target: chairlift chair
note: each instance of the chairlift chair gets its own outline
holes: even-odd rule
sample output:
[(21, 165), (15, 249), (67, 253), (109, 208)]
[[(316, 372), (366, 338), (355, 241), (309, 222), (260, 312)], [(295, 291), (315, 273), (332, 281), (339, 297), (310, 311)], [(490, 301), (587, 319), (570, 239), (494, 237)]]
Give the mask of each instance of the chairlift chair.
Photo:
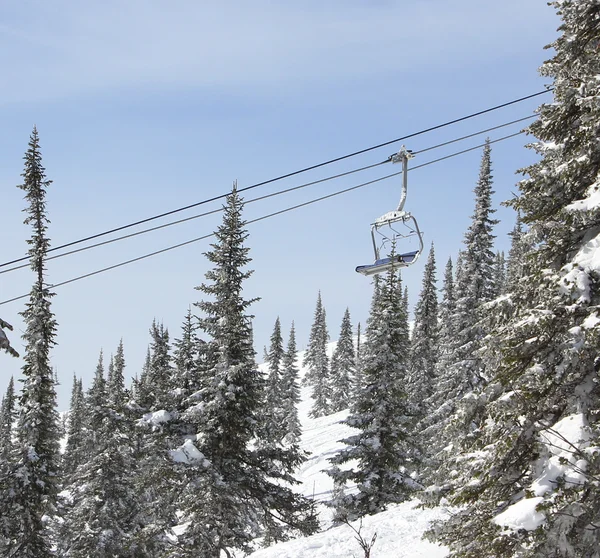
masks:
[[(407, 182), (408, 160), (413, 157), (410, 151), (403, 146), (397, 154), (390, 158), (393, 163), (403, 163), (403, 183), (400, 201), (397, 209), (387, 213), (375, 220), (371, 227), (371, 233), (375, 259), (374, 263), (356, 267), (357, 272), (367, 276), (383, 273), (392, 268), (403, 268), (414, 264), (419, 258), (423, 250), (423, 238), (417, 222), (411, 213), (403, 210), (407, 194)], [(418, 245), (416, 250), (401, 252), (392, 256), (385, 256), (386, 252), (393, 246), (402, 248), (406, 241), (415, 237)]]

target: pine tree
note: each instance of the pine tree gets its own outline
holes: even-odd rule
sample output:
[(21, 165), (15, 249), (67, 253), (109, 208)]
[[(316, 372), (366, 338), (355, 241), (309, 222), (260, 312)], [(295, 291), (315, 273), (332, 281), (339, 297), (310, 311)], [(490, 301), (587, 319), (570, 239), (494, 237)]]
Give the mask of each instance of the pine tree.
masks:
[(411, 341), (410, 358), (410, 371), (407, 387), (409, 400), (418, 410), (419, 416), (426, 413), (426, 401), (431, 397), (434, 386), (434, 379), (439, 349), (438, 344), (439, 331), (438, 318), (438, 305), (436, 283), (436, 266), (434, 248), (432, 244), (424, 272), (421, 291), (415, 309), (415, 318)]
[[(410, 475), (414, 466), (414, 451), (407, 398), (404, 389), (407, 371), (408, 339), (407, 317), (404, 309), (400, 277), (392, 267), (383, 282), (376, 281), (373, 301), (364, 344), (362, 383), (348, 418), (343, 422), (359, 430), (359, 433), (344, 440), (347, 447), (329, 461), (335, 466), (328, 472), (341, 490), (333, 504), (339, 519), (352, 519), (384, 510), (391, 503), (400, 502), (408, 499), (416, 486)], [(343, 494), (343, 487), (349, 481), (356, 484), (357, 493)], [(350, 469), (342, 471), (338, 466), (354, 460), (358, 463)]]
[[(307, 533), (317, 527), (310, 515), (310, 503), (292, 492), (286, 485), (295, 481), (287, 471), (301, 460), (298, 452), (254, 442), (260, 430), (259, 413), (264, 394), (264, 381), (256, 365), (252, 340), (250, 306), (254, 301), (242, 298), (243, 283), (253, 272), (244, 269), (250, 261), (249, 248), (245, 246), (247, 235), (242, 218), (242, 201), (235, 188), (225, 204), (223, 222), (215, 233), (216, 241), (206, 256), (213, 266), (206, 274), (206, 282), (198, 288), (211, 299), (197, 303), (204, 314), (199, 325), (212, 339), (217, 351), (200, 404), (191, 406), (184, 415), (198, 433), (194, 438), (186, 440), (174, 455), (174, 459), (182, 464), (186, 480), (179, 505), (182, 522), (191, 522), (180, 538), (176, 556), (197, 556), (216, 558), (227, 548), (247, 549), (252, 539), (258, 535), (261, 523), (272, 538), (285, 539), (285, 530), (292, 528)], [(279, 528), (279, 533), (273, 530), (273, 517)]]
[(498, 251), (496, 254), (494, 266), (494, 272), (492, 280), (492, 298), (500, 296), (505, 293), (506, 285), (506, 265), (505, 256), (503, 251)]
[(109, 376), (107, 386), (107, 395), (112, 408), (114, 408), (117, 412), (121, 412), (126, 401), (125, 382), (124, 373), (126, 364), (125, 363), (123, 341), (121, 338), (114, 356), (111, 360), (112, 366), (112, 372)]
[(265, 392), (265, 438), (273, 442), (278, 442), (282, 440), (286, 433), (282, 420), (283, 416), (282, 399), (283, 395), (281, 382), (282, 380), (282, 361), (284, 356), (283, 339), (281, 333), (281, 327), (279, 317), (277, 317), (272, 334), (270, 338), (270, 345), (265, 357), (265, 362), (267, 365), (268, 373)]
[(195, 322), (190, 308), (189, 308), (181, 328), (181, 338), (174, 341), (174, 351), (173, 360), (175, 367), (175, 375), (177, 388), (180, 392), (179, 402), (174, 406), (179, 409), (183, 409), (185, 399), (201, 388), (197, 380), (197, 362), (199, 355), (200, 342), (196, 334), (197, 326)]
[(14, 379), (11, 377), (0, 407), (0, 462), (8, 463), (13, 447), (13, 431), (16, 414), (16, 406), (14, 384)]
[(30, 263), (36, 277), (23, 316), (26, 326), (24, 335), (25, 349), (23, 372), (24, 378), (19, 404), (19, 414), (17, 430), (17, 446), (14, 465), (11, 509), (8, 515), (12, 523), (7, 547), (4, 551), (4, 555), (17, 555), (23, 558), (42, 558), (52, 555), (50, 535), (43, 518), (54, 514), (57, 495), (57, 474), (59, 455), (59, 429), (53, 373), (50, 364), (50, 351), (55, 342), (57, 324), (51, 309), (50, 301), (53, 296), (45, 282), (45, 262), (49, 246), (45, 194), (51, 181), (46, 179), (45, 170), (42, 165), (38, 134), (34, 126), (25, 158), (24, 183), (18, 187), (25, 191), (25, 198), (29, 205), (25, 210), (27, 217), (24, 222), (32, 226), (32, 237), (28, 240)]
[[(465, 457), (477, 451), (478, 461), (464, 460), (463, 476), (475, 479), (458, 489), (452, 501), (465, 507), (442, 528), (439, 539), (450, 546), (452, 557), (598, 557), (600, 545), (600, 452), (598, 358), (600, 346), (600, 322), (597, 309), (600, 302), (600, 284), (597, 261), (600, 219), (598, 200), (598, 178), (600, 174), (600, 60), (599, 53), (600, 5), (596, 0), (552, 1), (562, 19), (561, 36), (551, 45), (556, 54), (541, 67), (541, 73), (554, 79), (554, 102), (540, 106), (538, 119), (528, 130), (540, 140), (531, 146), (542, 158), (524, 170), (526, 177), (520, 184), (521, 195), (509, 204), (519, 211), (529, 231), (525, 236), (534, 243), (521, 279), (509, 291), (516, 312), (504, 323), (497, 324), (487, 343), (487, 358), (497, 366), (489, 386), (484, 427), (477, 438), (462, 447)], [(527, 521), (515, 526), (511, 518), (526, 517)]]
[(330, 412), (330, 396), (329, 379), (330, 375), (329, 360), (327, 353), (327, 345), (329, 338), (326, 322), (326, 313), (322, 303), (321, 295), (319, 291), (316, 306), (313, 324), (311, 328), (308, 345), (303, 362), (303, 366), (308, 368), (303, 381), (307, 385), (312, 385), (312, 397), (314, 402), (309, 416), (314, 418), (326, 415)]
[(85, 425), (88, 415), (85, 398), (83, 391), (81, 380), (74, 375), (71, 394), (70, 407), (67, 424), (67, 441), (63, 457), (61, 471), (64, 485), (69, 486), (73, 481), (73, 475), (77, 469), (86, 460), (86, 442)]
[(332, 357), (330, 379), (331, 401), (330, 408), (331, 412), (337, 412), (348, 408), (352, 399), (353, 383), (356, 370), (355, 367), (356, 358), (353, 341), (351, 323), (349, 309), (346, 308), (342, 321), (338, 341)]
[(506, 290), (511, 291), (516, 289), (520, 280), (527, 274), (526, 267), (529, 253), (533, 248), (533, 243), (528, 239), (524, 229), (520, 214), (517, 214), (517, 218), (513, 230), (509, 234), (511, 238), (511, 246), (508, 259), (506, 273)]
[(59, 543), (59, 551), (70, 558), (111, 558), (115, 556), (126, 558), (143, 555), (135, 540), (137, 528), (134, 522), (137, 518), (137, 495), (134, 490), (132, 472), (135, 466), (132, 446), (124, 416), (112, 406), (123, 398), (118, 392), (119, 382), (114, 380), (115, 368), (113, 363), (112, 393), (108, 382), (104, 375), (103, 357), (101, 351), (92, 386), (87, 394), (86, 441), (86, 459), (78, 464), (69, 488), (71, 496), (66, 506), (66, 513)]
[(282, 369), (281, 386), (282, 408), (283, 413), (282, 424), (284, 425), (285, 437), (285, 441), (291, 444), (295, 444), (299, 443), (302, 431), (298, 413), (298, 405), (300, 401), (300, 390), (298, 380), (299, 371), (296, 364), (297, 352), (294, 323), (292, 321), (287, 347), (281, 361)]

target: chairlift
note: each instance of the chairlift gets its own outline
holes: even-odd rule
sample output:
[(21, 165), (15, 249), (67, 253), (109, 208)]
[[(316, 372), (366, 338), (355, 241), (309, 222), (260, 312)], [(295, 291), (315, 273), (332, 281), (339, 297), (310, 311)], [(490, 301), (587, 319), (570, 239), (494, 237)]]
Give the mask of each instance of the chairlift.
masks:
[[(383, 273), (392, 268), (403, 268), (414, 264), (419, 258), (423, 250), (423, 238), (416, 219), (408, 212), (403, 210), (407, 195), (407, 182), (408, 160), (414, 157), (403, 145), (399, 152), (390, 158), (393, 163), (403, 163), (403, 181), (400, 201), (397, 209), (387, 213), (375, 220), (371, 227), (371, 233), (375, 259), (374, 263), (356, 267), (357, 272), (367, 276)], [(393, 246), (401, 251), (407, 242), (414, 242), (415, 238), (418, 246), (416, 250), (401, 252), (392, 256), (384, 256), (390, 252)]]

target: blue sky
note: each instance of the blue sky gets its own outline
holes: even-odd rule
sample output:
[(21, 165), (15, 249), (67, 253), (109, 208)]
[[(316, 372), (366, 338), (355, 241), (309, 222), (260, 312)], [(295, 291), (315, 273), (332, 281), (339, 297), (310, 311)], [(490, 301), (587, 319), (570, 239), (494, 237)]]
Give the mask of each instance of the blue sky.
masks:
[[(0, 101), (0, 217), (3, 227), (2, 263), (23, 256), (30, 230), (22, 224), (24, 203), (19, 185), (27, 142), (34, 123), (38, 128), (47, 175), (54, 182), (48, 192), (49, 234), (54, 246), (227, 192), (234, 180), (243, 187), (541, 90), (549, 82), (537, 75), (537, 68), (551, 54), (542, 48), (556, 37), (559, 21), (544, 1), (423, 0), (419, 2), (379, 1), (229, 2), (225, 3), (134, 1), (49, 2), (25, 1), (0, 5), (0, 61), (3, 71)], [(300, 348), (307, 342), (317, 294), (321, 290), (332, 338), (336, 339), (344, 310), (348, 305), (354, 322), (366, 320), (371, 294), (370, 280), (355, 273), (354, 266), (371, 261), (369, 223), (398, 204), (400, 181), (396, 178), (249, 226), (254, 273), (247, 286), (247, 297), (263, 297), (254, 307), (256, 347), (259, 359), (279, 314), (286, 338), (291, 320), (295, 320)], [(59, 388), (60, 408), (66, 408), (73, 372), (90, 382), (101, 347), (109, 355), (123, 337), (129, 376), (139, 372), (149, 339), (148, 330), (153, 319), (162, 320), (176, 338), (187, 307), (200, 298), (194, 287), (202, 282), (207, 266), (207, 240), (57, 289), (53, 305), (60, 328), (52, 359), (62, 384)], [(481, 151), (477, 151), (411, 172), (406, 208), (417, 217), (427, 244), (435, 242), (440, 280), (447, 257), (456, 255), (469, 222)], [(212, 232), (220, 218), (213, 216), (49, 262), (48, 283), (55, 283)], [(517, 191), (515, 170), (534, 160), (523, 135), (492, 146), (497, 205)], [(247, 206), (245, 217), (250, 219), (399, 170), (390, 165)], [(416, 150), (531, 114), (547, 95), (410, 141), (406, 147)], [(395, 145), (249, 192), (249, 198), (387, 159), (401, 145)], [(27, 293), (33, 279), (28, 269), (0, 275), (0, 300)], [(15, 325), (12, 340), (19, 350), (22, 301), (0, 306), (0, 316)], [(498, 209), (497, 248), (506, 250), (514, 216), (509, 209)], [(484, 141), (482, 136), (414, 158), (414, 166)], [(414, 305), (420, 286), (424, 259), (403, 274)], [(4, 390), (11, 373), (18, 377), (21, 363), (0, 354), (0, 389)], [(489, 134), (492, 139), (519, 129), (519, 125)], [(219, 206), (213, 204), (178, 215), (184, 217)]]

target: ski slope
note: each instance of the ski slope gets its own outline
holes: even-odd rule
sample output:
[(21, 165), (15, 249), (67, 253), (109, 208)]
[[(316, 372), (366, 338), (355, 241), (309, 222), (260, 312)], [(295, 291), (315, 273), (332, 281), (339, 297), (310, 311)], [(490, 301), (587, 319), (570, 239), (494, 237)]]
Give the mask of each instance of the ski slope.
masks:
[[(353, 429), (339, 422), (347, 416), (348, 410), (315, 419), (308, 417), (312, 402), (309, 388), (302, 388), (299, 416), (303, 426), (302, 447), (311, 454), (296, 475), (301, 484), (299, 488), (304, 495), (311, 497), (321, 503), (319, 507), (322, 531), (314, 535), (277, 544), (254, 552), (249, 558), (362, 558), (364, 554), (351, 528), (346, 525), (331, 528), (331, 510), (323, 504), (329, 497), (334, 483), (324, 471), (330, 467), (328, 459), (344, 446), (338, 441), (353, 433)], [(358, 521), (352, 524), (368, 542), (376, 533), (376, 539), (371, 552), (371, 558), (441, 558), (448, 555), (447, 548), (422, 540), (422, 536), (432, 521), (443, 518), (446, 514), (442, 508), (418, 509), (419, 500), (412, 500), (399, 505), (393, 505), (385, 512), (364, 518), (362, 524)], [(298, 359), (301, 379), (305, 371), (302, 367), (303, 352), (299, 352)], [(330, 343), (330, 356), (336, 344)]]

